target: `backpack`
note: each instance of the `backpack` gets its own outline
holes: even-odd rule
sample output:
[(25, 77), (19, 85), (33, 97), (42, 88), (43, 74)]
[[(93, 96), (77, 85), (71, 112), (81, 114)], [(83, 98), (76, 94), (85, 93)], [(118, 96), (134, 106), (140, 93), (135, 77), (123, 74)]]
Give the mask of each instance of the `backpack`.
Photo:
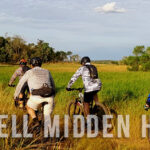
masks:
[(90, 73), (90, 77), (93, 79), (98, 79), (98, 73), (97, 68), (93, 65), (85, 65), (88, 69)]

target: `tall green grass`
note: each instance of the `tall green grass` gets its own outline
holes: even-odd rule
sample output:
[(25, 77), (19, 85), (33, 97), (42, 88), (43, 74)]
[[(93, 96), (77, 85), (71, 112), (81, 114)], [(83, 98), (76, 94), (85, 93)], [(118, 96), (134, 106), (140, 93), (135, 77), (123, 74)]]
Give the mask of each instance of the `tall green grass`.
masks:
[[(123, 144), (122, 140), (115, 139), (104, 139), (100, 137), (93, 139), (88, 139), (85, 137), (81, 139), (77, 139), (69, 138), (68, 141), (72, 143), (76, 149), (100, 149), (98, 148), (105, 149), (123, 149), (130, 148), (129, 144), (133, 145), (131, 147), (137, 149), (137, 145), (134, 143), (138, 141), (136, 140), (141, 140), (141, 133), (140, 128), (141, 122), (140, 118), (142, 114), (149, 114), (142, 109), (144, 105), (149, 92), (150, 92), (150, 72), (98, 72), (103, 85), (102, 89), (99, 93), (99, 101), (105, 103), (107, 106), (116, 110), (118, 114), (124, 115), (129, 114), (131, 117), (130, 125), (131, 123), (131, 133), (132, 135), (130, 139), (127, 139), (126, 145)], [(77, 96), (77, 92), (67, 92), (65, 89), (68, 83), (76, 68), (71, 72), (67, 72), (62, 69), (63, 68), (61, 65), (61, 72), (58, 65), (57, 67), (51, 71), (50, 65), (44, 65), (44, 67), (50, 70), (54, 79), (56, 85), (57, 91), (55, 99), (55, 108), (53, 114), (59, 114), (63, 119), (63, 115), (67, 113), (67, 105), (73, 98)], [(13, 95), (15, 88), (11, 88), (7, 86), (10, 78), (13, 73), (18, 66), (0, 66), (0, 114), (15, 114), (21, 119), (23, 114), (22, 110), (19, 110), (14, 107), (13, 100)], [(5, 149), (18, 148), (18, 149), (27, 145), (31, 145), (32, 141), (21, 139), (14, 139), (8, 138), (10, 139), (0, 139), (0, 148)], [(80, 78), (72, 87), (82, 87), (83, 85)], [(146, 146), (145, 147), (149, 146), (146, 139), (144, 142)], [(16, 146), (16, 142), (19, 143)]]

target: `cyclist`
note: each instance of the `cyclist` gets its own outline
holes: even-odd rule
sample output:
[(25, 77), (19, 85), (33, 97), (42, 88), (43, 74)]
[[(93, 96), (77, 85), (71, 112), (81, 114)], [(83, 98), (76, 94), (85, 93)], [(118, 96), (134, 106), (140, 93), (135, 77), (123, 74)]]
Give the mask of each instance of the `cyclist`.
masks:
[(87, 116), (89, 113), (89, 103), (93, 100), (94, 100), (96, 104), (98, 101), (98, 96), (97, 94), (99, 90), (100, 92), (101, 86), (102, 85), (100, 79), (99, 80), (98, 75), (97, 68), (93, 65), (91, 65), (91, 61), (89, 57), (83, 57), (81, 60), (81, 65), (82, 65), (76, 72), (72, 77), (68, 84), (67, 88), (65, 89), (69, 91), (70, 90), (72, 85), (78, 78), (79, 77), (81, 76), (83, 81), (84, 87), (84, 107), (85, 115)]
[(144, 108), (147, 112), (150, 107), (150, 94), (149, 94), (145, 105)]
[(49, 117), (53, 110), (53, 106), (55, 93), (55, 86), (54, 81), (52, 77), (50, 72), (48, 70), (41, 68), (42, 62), (42, 60), (38, 57), (33, 57), (30, 62), (31, 66), (32, 69), (31, 69), (25, 73), (25, 74), (21, 79), (18, 84), (14, 95), (14, 98), (17, 98), (21, 92), (21, 90), (25, 83), (27, 82), (29, 87), (30, 92), (30, 96), (26, 106), (27, 110), (28, 113), (32, 120), (33, 125), (35, 125), (39, 126), (39, 122), (35, 112), (41, 104), (45, 102), (46, 103), (44, 106), (44, 117)]
[(30, 69), (27, 65), (27, 61), (25, 59), (21, 59), (19, 64), (20, 66), (14, 73), (11, 78), (8, 85), (11, 86), (12, 86), (17, 77), (19, 77), (19, 81), (21, 78), (25, 73), (27, 71)]
[[(21, 59), (19, 64), (20, 66), (14, 73), (11, 78), (9, 82), (8, 86), (11, 86), (9, 87), (13, 86), (13, 84), (17, 77), (19, 77), (19, 81), (25, 73), (26, 71), (30, 70), (30, 67), (27, 66), (27, 61), (25, 59)], [(20, 109), (21, 108), (22, 109), (24, 105), (26, 97), (25, 99), (25, 91), (29, 92), (29, 91), (28, 87), (27, 82), (22, 89), (21, 93), (23, 93), (19, 95), (18, 99), (15, 100), (15, 105), (17, 108), (18, 104)]]

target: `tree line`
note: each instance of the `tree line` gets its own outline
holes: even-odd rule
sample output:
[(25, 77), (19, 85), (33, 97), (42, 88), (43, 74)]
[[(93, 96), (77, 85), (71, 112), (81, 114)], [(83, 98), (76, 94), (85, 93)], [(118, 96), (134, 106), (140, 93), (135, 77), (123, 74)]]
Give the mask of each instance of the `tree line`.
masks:
[(60, 50), (62, 51), (57, 51), (46, 42), (45, 42), (42, 40), (38, 40), (36, 44), (32, 43), (27, 43), (24, 39), (19, 36), (15, 36), (11, 37), (5, 36), (7, 37), (0, 37), (0, 62), (3, 63), (16, 63), (22, 58), (28, 60), (33, 57), (40, 57), (43, 61), (44, 62), (53, 62), (72, 61), (79, 61), (80, 59), (79, 55), (72, 55), (74, 54), (70, 51), (64, 52), (66, 51)]
[(122, 64), (128, 65), (128, 70), (131, 71), (140, 71), (138, 70), (145, 71), (149, 71), (150, 69), (150, 47), (145, 48), (145, 46), (143, 45), (139, 45), (141, 46), (137, 46), (133, 49), (133, 53), (132, 51), (133, 55), (132, 56), (124, 57), (121, 61)]

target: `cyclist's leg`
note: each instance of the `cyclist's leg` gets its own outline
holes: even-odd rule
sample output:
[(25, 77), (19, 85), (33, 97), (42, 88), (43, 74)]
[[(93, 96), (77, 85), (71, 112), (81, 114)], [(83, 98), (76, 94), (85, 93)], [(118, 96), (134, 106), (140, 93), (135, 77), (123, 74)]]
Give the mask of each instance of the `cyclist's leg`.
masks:
[(94, 91), (87, 93), (85, 91), (84, 96), (84, 110), (86, 118), (88, 114), (89, 116), (90, 112), (90, 102), (94, 100), (97, 105), (98, 101), (98, 96), (97, 92), (99, 91)]
[(27, 105), (27, 107), (26, 105), (27, 111), (30, 116), (32, 120), (37, 117), (36, 116), (35, 110), (34, 110)]
[(46, 98), (44, 98), (44, 101), (48, 103), (45, 103), (44, 108), (43, 114), (45, 119), (49, 119), (54, 107), (54, 98), (53, 96)]
[(26, 82), (22, 88), (21, 91), (21, 92), (24, 96), (25, 94), (26, 89), (29, 93), (29, 90), (27, 82)]
[(23, 95), (21, 94), (18, 95), (20, 96), (16, 99), (14, 99), (15, 108), (16, 107), (23, 108), (23, 103), (22, 98), (23, 100)]
[(37, 111), (38, 108), (41, 103), (43, 102), (42, 99), (34, 96), (30, 96), (29, 100), (28, 100), (26, 108), (27, 108), (27, 111), (31, 118), (32, 119), (36, 118), (37, 117), (35, 111)]
[(89, 116), (89, 103), (84, 102), (84, 110), (85, 116), (86, 118), (88, 114)]
[(84, 110), (85, 116), (86, 118), (88, 114), (89, 116), (90, 112), (90, 103), (93, 99), (93, 92), (90, 92), (86, 93), (85, 91), (84, 96)]
[(98, 102), (98, 94), (97, 93), (93, 96), (93, 101), (94, 99), (96, 105)]
[[(35, 110), (31, 108), (27, 105), (27, 107), (26, 105), (27, 111), (31, 119), (32, 120), (28, 119), (31, 120), (29, 122), (29, 126), (31, 130), (36, 131), (37, 127), (39, 129), (40, 123), (36, 115)], [(38, 130), (38, 131), (39, 131), (40, 130)]]
[[(20, 93), (21, 97), (20, 99), (22, 104), (24, 107), (27, 101), (27, 95), (28, 93), (29, 95), (29, 88), (27, 82), (26, 82), (22, 88), (21, 91), (21, 95)], [(24, 92), (28, 91), (27, 92), (27, 94)]]
[(100, 91), (93, 91), (93, 99), (96, 105), (98, 102), (98, 92)]

